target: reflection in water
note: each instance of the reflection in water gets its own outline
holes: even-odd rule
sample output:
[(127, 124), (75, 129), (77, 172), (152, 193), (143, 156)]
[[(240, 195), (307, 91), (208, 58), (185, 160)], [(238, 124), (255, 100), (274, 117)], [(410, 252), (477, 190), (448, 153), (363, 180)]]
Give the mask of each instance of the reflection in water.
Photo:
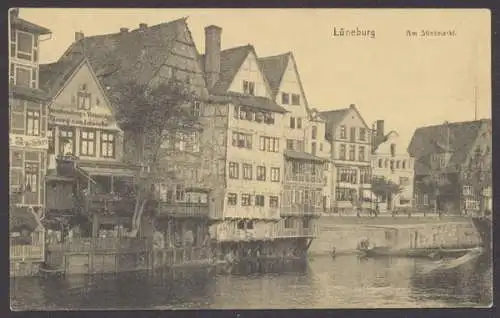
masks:
[(396, 307), (429, 307), (488, 306), (492, 299), (492, 268), (490, 259), (479, 258), (452, 270), (427, 275), (421, 274), (421, 269), (431, 261), (400, 258), (361, 259), (355, 256), (340, 256), (334, 259), (327, 257), (317, 257), (307, 263), (264, 264), (242, 265), (233, 267), (230, 272), (207, 270), (164, 271), (153, 276), (143, 273), (95, 276), (73, 276), (65, 278), (19, 278), (11, 281), (11, 300), (13, 308), (26, 309), (57, 309), (134, 308), (139, 309), (152, 308), (159, 309), (182, 308), (238, 308), (242, 309), (269, 308), (345, 308)]

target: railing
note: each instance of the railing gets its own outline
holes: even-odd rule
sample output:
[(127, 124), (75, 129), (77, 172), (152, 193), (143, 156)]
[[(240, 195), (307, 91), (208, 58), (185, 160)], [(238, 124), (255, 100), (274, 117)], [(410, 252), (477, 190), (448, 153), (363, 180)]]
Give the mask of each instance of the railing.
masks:
[(290, 206), (286, 206), (281, 208), (281, 215), (284, 216), (297, 216), (314, 215), (318, 216), (321, 215), (323, 208), (310, 205), (302, 204), (293, 204)]
[(295, 227), (293, 228), (286, 228), (283, 226), (278, 226), (274, 234), (274, 238), (279, 238), (300, 237), (315, 237), (318, 235), (316, 227), (310, 228)]
[(208, 203), (172, 203), (160, 202), (157, 214), (157, 216), (162, 216), (185, 217), (209, 217), (209, 207)]
[(292, 174), (290, 174), (286, 176), (285, 181), (288, 182), (304, 182), (311, 183), (324, 184), (325, 180), (322, 174), (323, 173), (316, 175)]
[(25, 259), (39, 259), (43, 260), (44, 258), (44, 246), (42, 245), (11, 245), (10, 248), (10, 259), (12, 260)]
[(87, 202), (89, 210), (94, 211), (106, 211), (112, 213), (131, 215), (133, 214), (135, 208), (136, 200), (127, 198), (112, 198), (108, 195), (90, 195)]
[(112, 250), (124, 250), (137, 251), (151, 249), (152, 247), (152, 242), (147, 239), (125, 238), (75, 238), (70, 241), (61, 243), (49, 244), (46, 249), (51, 252), (87, 252), (99, 250), (99, 251)]

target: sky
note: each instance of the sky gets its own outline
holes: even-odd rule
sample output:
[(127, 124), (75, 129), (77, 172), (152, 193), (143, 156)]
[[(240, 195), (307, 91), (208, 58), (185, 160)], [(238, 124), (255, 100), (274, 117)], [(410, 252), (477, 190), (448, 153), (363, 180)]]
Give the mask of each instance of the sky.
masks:
[[(102, 34), (117, 33), (122, 26), (135, 30), (143, 22), (150, 26), (188, 16), (188, 24), (200, 53), (204, 53), (204, 27), (214, 24), (222, 28), (222, 48), (253, 44), (259, 57), (293, 52), (310, 107), (321, 111), (344, 108), (354, 103), (369, 127), (375, 120), (384, 119), (386, 131), (394, 130), (398, 132), (403, 144), (408, 144), (416, 128), (444, 123), (473, 120), (477, 105), (477, 118), (491, 118), (491, 20), (489, 11), (480, 9), (231, 9), (80, 9), (20, 8), (20, 17), (48, 28), (53, 32), (50, 38), (40, 43), (40, 63), (55, 62), (74, 40), (74, 32), (82, 31), (87, 36)], [(375, 37), (332, 36), (336, 28), (337, 32), (341, 29), (375, 30)], [(435, 37), (407, 36), (407, 29), (419, 33), (423, 30), (455, 31), (455, 36)]]

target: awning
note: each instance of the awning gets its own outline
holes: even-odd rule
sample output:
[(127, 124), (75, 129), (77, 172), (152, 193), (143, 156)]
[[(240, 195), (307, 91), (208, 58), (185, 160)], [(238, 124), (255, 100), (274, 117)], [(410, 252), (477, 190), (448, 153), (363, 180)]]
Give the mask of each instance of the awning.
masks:
[(32, 213), (27, 210), (27, 207), (9, 207), (9, 227), (10, 231), (17, 231), (25, 228), (31, 231), (33, 231), (39, 227), (39, 225), (35, 217)]
[(303, 160), (307, 160), (321, 162), (326, 162), (329, 160), (327, 159), (318, 157), (311, 154), (310, 153), (293, 151), (289, 150), (285, 150), (284, 155), (289, 158)]

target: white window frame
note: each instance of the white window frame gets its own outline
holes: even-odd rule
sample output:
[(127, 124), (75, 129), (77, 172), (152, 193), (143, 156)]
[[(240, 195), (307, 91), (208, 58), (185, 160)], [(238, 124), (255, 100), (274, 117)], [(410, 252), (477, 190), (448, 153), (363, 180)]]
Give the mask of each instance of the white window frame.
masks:
[[(38, 88), (38, 83), (39, 75), (38, 68), (33, 66), (14, 63), (10, 63), (9, 78), (9, 83), (20, 86), (23, 86), (16, 83), (17, 77), (17, 69), (20, 68), (29, 71), (30, 75), (29, 88)], [(35, 70), (35, 74), (33, 73)]]
[[(9, 45), (9, 55), (10, 57), (20, 61), (25, 61), (25, 63), (37, 63), (38, 57), (38, 41), (35, 41), (35, 37), (38, 37), (35, 34), (18, 30), (15, 30), (15, 37), (14, 42), (12, 38), (10, 40), (10, 45), (15, 44), (15, 55), (11, 57), (11, 50)], [(32, 42), (31, 52), (27, 52), (21, 51), (19, 49), (19, 34), (23, 34), (31, 36)], [(30, 60), (18, 57), (19, 53), (23, 54), (28, 55), (30, 56)], [(37, 59), (34, 59), (35, 55), (37, 55)]]

